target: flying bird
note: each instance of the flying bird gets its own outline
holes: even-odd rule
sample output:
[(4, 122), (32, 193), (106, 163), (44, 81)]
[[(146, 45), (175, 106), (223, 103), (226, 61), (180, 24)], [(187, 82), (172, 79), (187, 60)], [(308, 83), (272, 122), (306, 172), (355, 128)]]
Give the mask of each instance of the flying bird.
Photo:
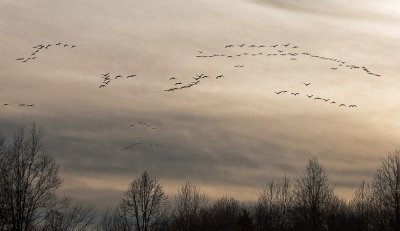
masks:
[(303, 82), (304, 85), (307, 86), (311, 85), (311, 81), (310, 83), (305, 83)]
[(295, 96), (299, 95), (299, 93), (290, 93)]
[(132, 144), (122, 148), (119, 150), (123, 151), (127, 150), (132, 149), (141, 144), (142, 143), (136, 142)]
[(278, 95), (282, 93), (286, 93), (288, 91), (278, 91), (280, 92), (275, 92), (275, 94), (279, 94)]
[(217, 78), (216, 79), (224, 77), (224, 75), (219, 75), (215, 77)]
[(346, 106), (345, 104), (340, 104), (339, 107)]
[(122, 77), (121, 75), (117, 75), (115, 78), (115, 79), (119, 78), (123, 78)]
[(75, 48), (76, 46), (77, 45), (72, 45), (71, 48)]
[(308, 98), (311, 98), (315, 95), (307, 95)]
[(175, 77), (171, 77), (171, 78), (168, 79), (170, 80), (175, 80), (176, 78)]
[(132, 74), (134, 75), (128, 75), (127, 78), (131, 78), (136, 76), (136, 74)]

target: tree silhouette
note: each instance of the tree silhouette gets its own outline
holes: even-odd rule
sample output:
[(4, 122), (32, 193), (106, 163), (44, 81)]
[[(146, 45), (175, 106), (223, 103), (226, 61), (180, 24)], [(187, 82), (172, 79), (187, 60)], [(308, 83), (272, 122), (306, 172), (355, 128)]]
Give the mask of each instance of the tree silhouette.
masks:
[(261, 230), (288, 230), (293, 224), (291, 217), (293, 197), (293, 194), (291, 190), (290, 179), (286, 176), (284, 176), (281, 181), (277, 181), (273, 180), (267, 181), (266, 185), (260, 194), (257, 202), (255, 215), (256, 219), (256, 226)]
[(207, 197), (203, 194), (201, 194), (199, 188), (195, 185), (187, 181), (179, 190), (177, 195), (175, 198), (175, 226), (176, 230), (188, 231), (192, 231), (199, 230), (200, 226), (200, 211), (206, 208), (208, 201)]
[(377, 200), (378, 208), (377, 208), (381, 218), (382, 218), (381, 223), (382, 227), (390, 227), (390, 230), (400, 230), (400, 151), (396, 150), (385, 158), (381, 160), (381, 164), (376, 173), (374, 179), (373, 187), (374, 197)]
[(146, 171), (142, 175), (131, 183), (127, 191), (124, 195), (121, 202), (121, 206), (127, 214), (129, 220), (133, 225), (134, 229), (138, 231), (148, 231), (155, 230), (157, 227), (159, 222), (166, 213), (166, 205), (167, 199), (161, 185), (158, 182), (157, 178), (150, 176)]
[(55, 190), (60, 186), (62, 181), (58, 174), (59, 168), (52, 157), (45, 152), (41, 139), (41, 133), (39, 128), (38, 130), (33, 122), (31, 129), (27, 132), (24, 128), (17, 131), (14, 135), (12, 140), (7, 143), (2, 138), (0, 152), (0, 171), (1, 175), (0, 180), (0, 207), (2, 211), (1, 219), (2, 223), (0, 226), (3, 230), (9, 230), (24, 231), (31, 230), (40, 222), (44, 215), (43, 211), (55, 203)]
[(294, 198), (298, 212), (297, 212), (299, 223), (305, 225), (305, 230), (310, 230), (314, 231), (323, 230), (327, 224), (326, 223), (326, 215), (334, 195), (334, 187), (328, 183), (328, 176), (324, 167), (319, 163), (318, 159), (315, 157), (310, 159), (305, 171), (297, 180), (294, 190)]
[(82, 231), (87, 230), (92, 223), (95, 215), (92, 206), (84, 205), (80, 203), (73, 203), (71, 199), (66, 197), (62, 199), (52, 208), (47, 210), (43, 224), (40, 228), (40, 230), (47, 231), (47, 230), (68, 231)]

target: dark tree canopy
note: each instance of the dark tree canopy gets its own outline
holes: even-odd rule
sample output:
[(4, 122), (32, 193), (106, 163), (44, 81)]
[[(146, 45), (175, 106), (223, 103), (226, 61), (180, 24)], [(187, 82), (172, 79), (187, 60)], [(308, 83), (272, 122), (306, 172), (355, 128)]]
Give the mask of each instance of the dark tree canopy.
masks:
[(46, 153), (42, 142), (40, 129), (37, 129), (35, 124), (28, 130), (24, 128), (17, 131), (11, 140), (7, 142), (1, 141), (1, 161), (0, 170), (1, 174), (0, 183), (0, 192), (2, 212), (3, 229), (22, 230), (31, 230), (34, 226), (40, 222), (43, 217), (44, 210), (55, 202), (55, 190), (60, 186), (62, 181), (58, 173), (59, 167), (51, 156)]

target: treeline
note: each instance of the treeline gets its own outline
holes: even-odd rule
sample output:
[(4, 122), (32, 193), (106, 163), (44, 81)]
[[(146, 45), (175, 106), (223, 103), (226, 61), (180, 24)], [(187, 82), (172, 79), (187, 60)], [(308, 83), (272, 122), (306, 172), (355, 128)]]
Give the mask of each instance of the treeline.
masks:
[(225, 197), (212, 201), (194, 184), (187, 182), (179, 188), (175, 196), (168, 198), (157, 178), (146, 172), (131, 182), (127, 191), (122, 194), (118, 204), (108, 208), (105, 213), (96, 215), (92, 206), (72, 201), (67, 198), (58, 198), (55, 193), (62, 181), (58, 173), (59, 168), (52, 157), (44, 151), (40, 130), (33, 125), (29, 131), (22, 129), (15, 133), (10, 141), (0, 135), (0, 230), (34, 231), (41, 230), (73, 231), (78, 230), (119, 231), (215, 231), (221, 230), (244, 231), (281, 231), (302, 230), (306, 231), (341, 230), (380, 231), (393, 230), (400, 231), (400, 151), (396, 151), (382, 159), (371, 182), (362, 182), (351, 200), (346, 200), (335, 195), (335, 186), (329, 180), (327, 171), (317, 158), (311, 158), (302, 173), (295, 180), (283, 175), (281, 179), (269, 180), (259, 194), (257, 201), (250, 203), (243, 203), (233, 198)]

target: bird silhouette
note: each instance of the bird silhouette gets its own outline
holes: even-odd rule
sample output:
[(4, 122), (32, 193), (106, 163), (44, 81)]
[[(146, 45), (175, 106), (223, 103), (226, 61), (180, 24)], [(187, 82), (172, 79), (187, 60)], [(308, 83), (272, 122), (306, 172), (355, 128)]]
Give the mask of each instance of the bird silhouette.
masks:
[(57, 46), (61, 45), (60, 41), (59, 43), (56, 43)]
[(25, 105), (28, 107), (32, 107), (36, 105), (33, 104), (32, 104)]
[(140, 142), (134, 142), (136, 143), (132, 143), (132, 144), (122, 148), (119, 150), (123, 151), (127, 150), (132, 149), (141, 144)]
[(346, 106), (345, 104), (340, 104), (339, 107)]
[(64, 47), (67, 47), (68, 45), (69, 44), (64, 44)]
[(311, 98), (315, 95), (307, 95), (308, 98)]
[(16, 60), (18, 61), (23, 60), (25, 59), (23, 58), (17, 58)]
[(335, 104), (336, 102), (335, 101), (331, 101), (331, 104)]
[(242, 47), (246, 45), (244, 44), (242, 44), (237, 46)]
[(327, 102), (331, 99), (321, 99), (324, 100), (326, 102)]
[(127, 78), (131, 78), (137, 76), (134, 74), (130, 75), (128, 75)]
[(226, 45), (225, 48), (229, 48), (234, 46), (233, 45)]
[(119, 78), (123, 78), (122, 77), (121, 75), (117, 75), (115, 78), (115, 79)]
[(4, 105), (3, 103), (3, 108), (5, 106), (9, 106), (8, 102), (7, 104), (6, 102)]
[(176, 85), (182, 85), (182, 83), (181, 82), (177, 82), (177, 83), (174, 84)]
[(76, 46), (77, 45), (72, 45), (71, 48), (75, 48)]
[(330, 68), (333, 70), (337, 70), (339, 68), (335, 67)]
[(307, 86), (311, 85), (311, 83), (305, 83), (303, 82), (304, 85)]
[(175, 80), (176, 78), (175, 77), (171, 77), (171, 78), (168, 79), (170, 80)]
[(282, 46), (287, 47), (291, 44), (289, 43), (287, 44), (282, 44)]
[(110, 73), (105, 73), (107, 74), (100, 74), (106, 77), (109, 76)]
[(275, 94), (279, 95), (279, 94), (288, 92), (286, 91), (278, 91), (280, 92), (275, 92)]
[(299, 95), (299, 93), (290, 93), (295, 96)]
[(224, 77), (224, 75), (219, 75), (215, 77), (217, 78), (216, 79)]
[(277, 44), (275, 45), (269, 46), (275, 48), (279, 45)]
[(348, 107), (357, 107), (357, 105), (351, 105)]

